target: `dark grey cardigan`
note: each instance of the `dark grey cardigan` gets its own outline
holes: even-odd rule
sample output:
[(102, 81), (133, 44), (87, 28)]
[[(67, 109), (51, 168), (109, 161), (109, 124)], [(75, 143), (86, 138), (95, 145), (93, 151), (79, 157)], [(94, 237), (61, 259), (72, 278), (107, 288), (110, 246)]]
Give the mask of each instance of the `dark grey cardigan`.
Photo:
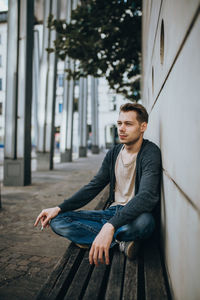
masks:
[[(116, 229), (128, 223), (144, 212), (151, 212), (159, 200), (160, 196), (161, 166), (161, 156), (160, 149), (153, 143), (144, 139), (140, 150), (137, 156), (136, 165), (135, 195), (122, 209), (111, 218), (108, 222), (112, 224)], [(73, 210), (77, 209), (85, 205), (89, 202), (110, 182), (110, 187), (109, 200), (110, 204), (114, 201), (115, 183), (115, 165), (117, 157), (123, 145), (120, 144), (113, 147), (106, 155), (103, 161), (101, 168), (91, 181), (68, 199), (59, 205), (61, 212)]]

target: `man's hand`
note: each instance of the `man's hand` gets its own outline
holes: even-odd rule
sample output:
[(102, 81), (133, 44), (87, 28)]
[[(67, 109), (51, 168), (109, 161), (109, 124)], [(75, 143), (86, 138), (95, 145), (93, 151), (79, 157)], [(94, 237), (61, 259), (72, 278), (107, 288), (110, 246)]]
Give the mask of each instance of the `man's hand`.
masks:
[(58, 206), (57, 207), (49, 208), (42, 210), (42, 211), (38, 216), (35, 222), (34, 226), (37, 226), (39, 222), (40, 220), (41, 222), (41, 224), (44, 229), (47, 226), (49, 226), (49, 221), (53, 218), (58, 215), (58, 214), (61, 210)]
[(94, 241), (90, 250), (89, 256), (89, 260), (90, 264), (95, 263), (93, 264), (98, 265), (98, 260), (102, 263), (104, 263), (103, 255), (105, 258), (105, 262), (107, 266), (109, 263), (109, 251), (110, 245), (113, 239), (114, 232), (114, 228), (112, 224), (108, 223), (106, 223), (102, 228), (98, 235), (96, 237)]

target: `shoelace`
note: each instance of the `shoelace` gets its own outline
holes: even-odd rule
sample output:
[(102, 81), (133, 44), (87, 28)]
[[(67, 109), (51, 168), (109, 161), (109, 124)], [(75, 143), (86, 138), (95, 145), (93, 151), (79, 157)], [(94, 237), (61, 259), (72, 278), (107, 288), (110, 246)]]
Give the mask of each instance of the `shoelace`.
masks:
[(121, 252), (124, 252), (125, 248), (125, 242), (123, 241), (119, 243), (119, 248)]

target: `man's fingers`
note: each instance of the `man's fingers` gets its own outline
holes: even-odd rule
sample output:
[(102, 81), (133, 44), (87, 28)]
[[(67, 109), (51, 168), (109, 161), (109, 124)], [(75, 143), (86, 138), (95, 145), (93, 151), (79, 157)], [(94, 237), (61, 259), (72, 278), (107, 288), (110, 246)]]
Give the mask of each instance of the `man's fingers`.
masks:
[(105, 261), (106, 265), (109, 265), (109, 249), (106, 248), (104, 251), (105, 257)]
[(99, 252), (98, 247), (97, 247), (93, 245), (92, 245), (89, 255), (89, 260), (90, 264), (94, 264), (93, 263), (97, 266), (98, 266), (98, 254)]
[(103, 264), (104, 263), (103, 254), (103, 249), (100, 249), (99, 252), (98, 258), (99, 256), (99, 261)]
[(35, 222), (34, 226), (37, 226), (43, 214), (42, 211), (38, 216)]
[(42, 222), (42, 226), (45, 228), (49, 222), (50, 218), (51, 217), (47, 217), (45, 216)]
[(89, 253), (89, 260), (90, 264), (93, 264), (93, 255), (94, 251), (94, 247), (92, 244), (92, 246)]
[(101, 263), (105, 263), (104, 262), (103, 254), (105, 257), (105, 261), (106, 265), (109, 265), (109, 248), (103, 248), (105, 249), (96, 247), (93, 244), (92, 246), (89, 253), (89, 260), (90, 264), (94, 264), (93, 263), (97, 266), (98, 266), (98, 259)]
[(93, 260), (95, 265), (98, 266), (98, 252), (99, 252), (97, 247), (95, 247), (93, 256)]

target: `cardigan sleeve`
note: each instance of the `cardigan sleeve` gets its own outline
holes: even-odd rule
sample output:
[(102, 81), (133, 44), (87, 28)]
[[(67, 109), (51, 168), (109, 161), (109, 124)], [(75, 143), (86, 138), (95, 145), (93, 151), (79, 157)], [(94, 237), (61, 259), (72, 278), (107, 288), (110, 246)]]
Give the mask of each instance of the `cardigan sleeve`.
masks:
[(106, 155), (98, 172), (88, 184), (84, 186), (77, 192), (69, 198), (59, 205), (57, 205), (61, 208), (61, 212), (69, 211), (70, 210), (74, 210), (82, 207), (88, 203), (93, 199), (94, 199), (97, 194), (104, 189), (104, 188), (110, 181), (109, 164), (110, 154), (110, 150)]
[(139, 189), (137, 194), (120, 210), (107, 222), (111, 223), (116, 229), (134, 220), (141, 214), (145, 212), (151, 212), (160, 198), (160, 193), (161, 171), (161, 158), (160, 149), (156, 146), (148, 148), (148, 151), (144, 151), (143, 157), (141, 159), (142, 169), (142, 173), (139, 185)]

